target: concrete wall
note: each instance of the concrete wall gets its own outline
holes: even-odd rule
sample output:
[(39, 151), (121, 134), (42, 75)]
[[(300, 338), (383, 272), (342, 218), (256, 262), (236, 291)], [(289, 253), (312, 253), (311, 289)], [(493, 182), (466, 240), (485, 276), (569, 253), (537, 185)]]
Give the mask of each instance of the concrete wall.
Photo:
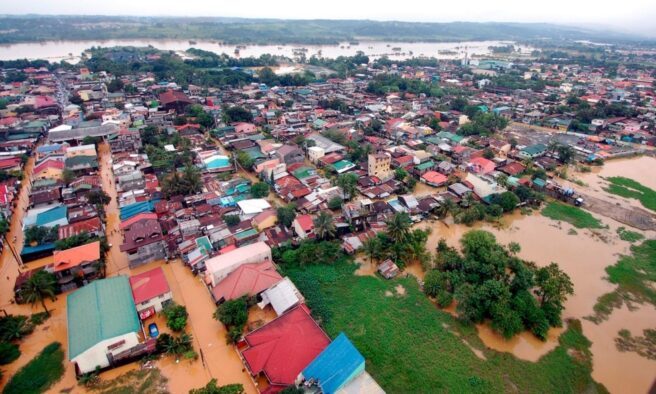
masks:
[(107, 357), (108, 352), (107, 347), (113, 344), (124, 340), (125, 344), (117, 348), (112, 350), (113, 355), (136, 346), (139, 342), (139, 338), (137, 333), (129, 333), (124, 335), (102, 341), (90, 348), (73, 359), (71, 361), (77, 364), (81, 373), (93, 372), (97, 366), (104, 368), (109, 366), (109, 361)]

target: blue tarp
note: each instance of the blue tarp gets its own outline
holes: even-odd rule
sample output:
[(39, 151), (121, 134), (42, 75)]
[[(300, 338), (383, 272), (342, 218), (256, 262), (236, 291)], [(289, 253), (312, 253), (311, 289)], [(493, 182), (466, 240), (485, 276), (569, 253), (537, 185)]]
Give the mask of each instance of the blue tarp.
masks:
[(155, 208), (155, 204), (159, 201), (159, 199), (155, 199), (149, 201), (139, 202), (125, 206), (120, 208), (120, 217), (121, 221), (126, 220), (140, 213), (149, 212), (153, 212)]
[(318, 384), (324, 394), (333, 394), (358, 375), (364, 371), (365, 365), (365, 359), (348, 339), (344, 333), (340, 333), (337, 338), (330, 343), (302, 372), (303, 376), (306, 380), (313, 379), (318, 382)]

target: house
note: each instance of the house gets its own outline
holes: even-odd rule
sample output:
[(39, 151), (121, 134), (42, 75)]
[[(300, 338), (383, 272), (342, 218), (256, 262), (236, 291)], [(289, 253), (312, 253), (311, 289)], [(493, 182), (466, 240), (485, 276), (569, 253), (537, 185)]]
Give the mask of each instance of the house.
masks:
[(77, 156), (69, 157), (65, 159), (65, 166), (66, 168), (75, 172), (87, 172), (91, 170), (98, 169), (98, 165), (97, 156), (86, 156), (81, 155)]
[(127, 253), (130, 267), (132, 268), (149, 262), (166, 258), (166, 254), (165, 250), (166, 246), (160, 225), (157, 219), (157, 215), (153, 213), (140, 213), (121, 222), (120, 227), (123, 232), (124, 240), (119, 250)]
[(299, 215), (293, 220), (292, 227), (294, 228), (296, 235), (302, 239), (310, 238), (314, 238), (314, 225), (312, 216), (308, 214)]
[(301, 304), (273, 320), (269, 323), (246, 335), (239, 346), (241, 355), (250, 374), (256, 379), (263, 375), (270, 387), (260, 389), (264, 393), (274, 393), (294, 384), (299, 374), (330, 344), (330, 340), (310, 315), (309, 310), (305, 305)]
[[(131, 350), (138, 350), (141, 340), (142, 330), (131, 294), (129, 282), (127, 276), (117, 276), (95, 281), (90, 284), (79, 289), (67, 296), (67, 308), (68, 356), (70, 361), (74, 363), (77, 375), (95, 371), (97, 367), (104, 369), (115, 365), (125, 359), (126, 353), (132, 356)], [(152, 345), (154, 351), (154, 339)]]
[(284, 145), (276, 150), (276, 157), (282, 162), (288, 165), (295, 163), (300, 163), (304, 162), (305, 158), (304, 153), (299, 147), (292, 145)]
[(391, 156), (386, 153), (379, 153), (375, 154), (368, 154), (368, 176), (374, 176), (383, 181), (389, 179), (392, 175), (390, 167), (391, 165)]
[(64, 250), (55, 250), (53, 254), (53, 269), (59, 285), (63, 291), (74, 289), (87, 284), (89, 280), (95, 279), (99, 272), (99, 268), (97, 264), (100, 260), (100, 241), (90, 243)]
[(97, 216), (92, 218), (76, 222), (58, 227), (59, 239), (62, 239), (74, 236), (82, 233), (86, 233), (92, 236), (100, 236), (103, 231), (102, 224), (100, 220)]
[(439, 187), (443, 186), (447, 183), (448, 177), (436, 171), (429, 171), (421, 175), (420, 181), (434, 187)]
[(277, 215), (275, 210), (271, 209), (270, 210), (266, 210), (260, 213), (253, 217), (251, 221), (252, 226), (259, 231), (275, 226), (278, 221)]
[(167, 111), (174, 110), (178, 113), (184, 113), (186, 107), (192, 104), (192, 102), (183, 92), (179, 91), (168, 90), (159, 95), (160, 106)]
[(37, 226), (53, 227), (67, 225), (68, 221), (67, 214), (68, 210), (66, 206), (57, 206), (50, 209), (41, 212), (37, 214), (34, 224)]
[(173, 296), (162, 268), (158, 267), (151, 270), (130, 277), (129, 280), (133, 299), (138, 313), (141, 320), (144, 320), (156, 313), (161, 312), (164, 307), (173, 301)]
[(470, 171), (476, 174), (487, 174), (495, 170), (495, 165), (493, 161), (487, 159), (482, 157), (475, 157), (470, 160), (467, 166)]
[(86, 144), (88, 145), (83, 145), (68, 147), (65, 152), (65, 157), (70, 158), (78, 156), (98, 156), (94, 144)]
[(378, 265), (378, 271), (383, 277), (387, 279), (391, 279), (398, 275), (400, 271), (397, 265), (390, 259), (387, 259)]
[(520, 150), (518, 154), (519, 158), (524, 159), (532, 159), (541, 156), (546, 153), (547, 146), (543, 144), (536, 144), (534, 145), (528, 146)]
[(304, 302), (304, 298), (300, 292), (289, 278), (286, 277), (260, 294), (262, 301), (257, 304), (263, 310), (267, 305), (271, 305), (278, 317), (280, 316), (293, 307)]
[(246, 200), (243, 200), (236, 202), (243, 216), (252, 217), (265, 211), (271, 209), (271, 205), (264, 199), (250, 199)]
[(205, 263), (213, 288), (224, 278), (233, 271), (243, 264), (254, 263), (258, 263), (267, 260), (272, 261), (271, 249), (265, 242), (257, 242), (252, 244), (246, 245), (208, 259)]
[(269, 260), (258, 263), (243, 264), (229, 274), (224, 278), (215, 286), (211, 290), (214, 301), (218, 303), (236, 299), (245, 296), (251, 297), (256, 296), (268, 289), (283, 279), (281, 275), (277, 272), (273, 262)]
[[(354, 381), (363, 374), (367, 374), (365, 370), (365, 359), (350, 341), (344, 333), (340, 333), (299, 375), (297, 379), (297, 385), (311, 390), (318, 388), (322, 394), (351, 393), (384, 394), (382, 388), (370, 377), (373, 382), (364, 390), (359, 390), (359, 381)], [(352, 381), (356, 386), (351, 388)]]
[(33, 173), (33, 179), (61, 179), (65, 164), (62, 160), (52, 158), (48, 158), (43, 161), (35, 166)]

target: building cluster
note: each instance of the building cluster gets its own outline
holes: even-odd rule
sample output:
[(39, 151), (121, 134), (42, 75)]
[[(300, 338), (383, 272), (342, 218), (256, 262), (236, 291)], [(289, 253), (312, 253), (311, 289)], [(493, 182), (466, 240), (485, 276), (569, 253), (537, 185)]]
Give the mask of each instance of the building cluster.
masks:
[[(0, 87), (0, 209), (7, 221), (15, 214), (17, 189), (22, 185), (31, 191), (21, 226), (30, 237), (19, 252), (24, 263), (51, 256), (54, 262), (23, 272), (14, 284), (18, 301), (22, 284), (39, 269), (56, 274), (60, 292), (81, 288), (68, 296), (69, 358), (81, 373), (109, 367), (154, 350), (154, 340), (144, 331), (144, 323), (173, 299), (161, 267), (132, 277), (114, 276), (102, 280), (105, 249), (115, 247), (127, 255), (129, 270), (156, 261), (179, 259), (202, 278), (216, 304), (247, 296), (257, 298), (259, 308), (271, 308), (277, 317), (242, 336), (237, 348), (250, 374), (266, 377), (269, 393), (294, 384), (324, 392), (383, 392), (364, 370), (364, 359), (343, 334), (332, 341), (313, 319), (302, 295), (289, 278), (281, 276), (270, 250), (316, 239), (317, 215), (329, 211), (335, 226), (335, 236), (345, 253), (356, 253), (367, 239), (384, 230), (390, 216), (406, 212), (415, 223), (436, 216), (445, 205), (490, 204), (496, 195), (521, 188), (540, 191), (551, 186), (546, 174), (564, 162), (562, 146), (569, 148), (573, 160), (590, 163), (640, 150), (642, 145), (655, 145), (654, 78), (645, 72), (619, 67), (612, 78), (604, 68), (559, 62), (516, 65), (493, 59), (467, 59), (465, 65), (446, 61), (436, 66), (393, 65), (378, 67), (363, 65), (346, 78), (330, 78), (303, 86), (271, 86), (261, 83), (221, 87), (181, 86), (146, 72), (117, 76), (83, 67), (2, 69), (5, 81)], [(106, 197), (116, 201), (121, 245), (105, 245)], [(394, 91), (373, 92), (372, 84), (392, 80), (425, 84), (440, 92), (412, 92), (397, 84)], [(540, 89), (510, 89), (494, 81), (512, 70), (522, 70), (521, 80), (543, 84)], [(602, 118), (581, 112), (602, 103), (613, 108)], [(379, 265), (382, 276), (391, 278), (399, 272), (391, 260)], [(76, 236), (90, 240), (74, 247), (60, 247)], [(490, 132), (462, 132), (473, 124)], [(480, 119), (509, 125), (496, 130)], [(280, 210), (291, 210), (292, 217), (283, 220)]]

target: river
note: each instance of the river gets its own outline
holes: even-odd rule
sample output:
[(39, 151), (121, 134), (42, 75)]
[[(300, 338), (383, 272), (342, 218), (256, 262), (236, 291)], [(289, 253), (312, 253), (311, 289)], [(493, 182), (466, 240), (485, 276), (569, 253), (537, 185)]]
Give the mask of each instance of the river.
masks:
[[(356, 44), (343, 43), (338, 45), (254, 45), (240, 46), (238, 57), (258, 57), (263, 54), (279, 55), (293, 58), (295, 49), (306, 48), (305, 56), (308, 58), (314, 55), (330, 58), (335, 58), (339, 56), (354, 56), (360, 50), (372, 58), (377, 58), (385, 55), (394, 60), (402, 60), (419, 56), (434, 57), (442, 59), (452, 59), (463, 58), (465, 54), (469, 56), (490, 54), (489, 46), (499, 46), (513, 43), (508, 41), (442, 42), (444, 43), (363, 41)], [(126, 46), (145, 47), (150, 46), (163, 50), (182, 52), (190, 48), (196, 48), (220, 54), (225, 53), (231, 56), (235, 56), (236, 45), (224, 45), (217, 41), (200, 40), (193, 43), (187, 40), (132, 39), (131, 40), (52, 41), (0, 45), (0, 60), (27, 59), (45, 59), (51, 61), (60, 61), (64, 60), (70, 63), (76, 63), (80, 61), (82, 53), (93, 46), (100, 47)], [(524, 54), (529, 54), (533, 48), (525, 46), (516, 45)]]

